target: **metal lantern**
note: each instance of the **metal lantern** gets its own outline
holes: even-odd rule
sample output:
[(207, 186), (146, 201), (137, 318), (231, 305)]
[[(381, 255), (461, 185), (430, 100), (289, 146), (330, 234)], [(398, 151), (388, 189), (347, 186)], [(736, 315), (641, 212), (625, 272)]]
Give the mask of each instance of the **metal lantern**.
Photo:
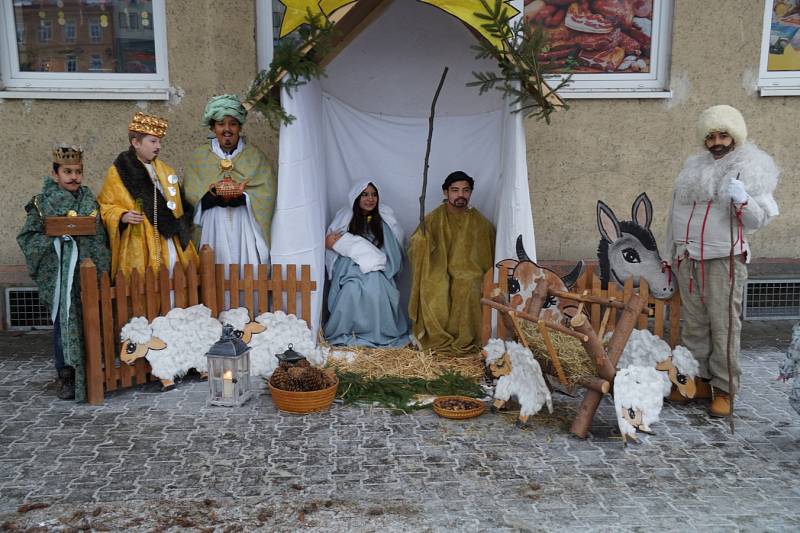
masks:
[(250, 386), (250, 361), (249, 356), (250, 348), (240, 339), (235, 336), (233, 327), (225, 324), (220, 340), (215, 343), (207, 353), (208, 367), (208, 379), (211, 404), (230, 407), (240, 406), (250, 399), (252, 394)]
[(303, 355), (293, 350), (293, 344), (289, 342), (288, 348), (285, 352), (281, 353), (276, 353), (275, 356), (282, 362), (292, 365), (296, 363), (301, 360), (306, 359)]

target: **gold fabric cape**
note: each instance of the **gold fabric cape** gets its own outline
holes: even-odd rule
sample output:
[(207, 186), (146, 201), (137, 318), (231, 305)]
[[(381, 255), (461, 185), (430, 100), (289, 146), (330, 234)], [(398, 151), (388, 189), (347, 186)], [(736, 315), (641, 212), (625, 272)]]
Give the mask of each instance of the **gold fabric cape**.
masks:
[[(111, 274), (113, 278), (120, 269), (127, 276), (134, 268), (144, 275), (145, 267), (157, 269), (158, 265), (154, 243), (154, 228), (147, 216), (140, 225), (123, 225), (124, 229), (120, 232), (121, 218), (126, 212), (135, 210), (135, 200), (123, 183), (116, 166), (112, 164), (106, 173), (102, 189), (97, 199), (101, 209), (101, 217), (107, 229), (112, 257)], [(179, 262), (185, 267), (193, 260), (196, 265), (200, 262), (192, 241), (184, 250), (177, 235), (172, 237), (176, 249)], [(163, 190), (168, 191), (170, 187), (180, 188), (179, 184), (169, 184), (167, 177), (176, 173), (170, 166), (157, 159), (152, 162)], [(169, 266), (169, 254), (167, 240), (159, 233), (161, 258), (160, 265)], [(183, 216), (183, 207), (180, 193), (169, 198), (177, 203), (173, 212), (176, 217)]]
[(409, 303), (409, 314), (412, 321), (413, 334), (423, 349), (431, 349), (440, 353), (463, 354), (475, 353), (481, 349), (481, 287), (484, 273), (493, 267), (495, 231), (491, 223), (473, 207), (463, 214), (448, 213), (446, 204), (437, 208), (425, 217), (425, 236), (418, 228), (411, 237), (409, 250), (413, 279)]

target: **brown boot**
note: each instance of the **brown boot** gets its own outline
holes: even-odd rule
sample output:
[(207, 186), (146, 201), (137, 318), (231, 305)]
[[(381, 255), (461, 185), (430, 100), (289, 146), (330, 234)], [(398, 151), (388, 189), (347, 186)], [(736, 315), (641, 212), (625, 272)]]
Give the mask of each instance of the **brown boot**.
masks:
[(698, 400), (710, 400), (712, 396), (712, 392), (710, 384), (701, 378), (697, 377), (694, 378), (696, 391), (694, 397), (690, 399), (683, 396), (674, 384), (670, 393), (666, 399), (669, 401), (680, 404), (684, 404)]
[(713, 388), (713, 397), (709, 412), (712, 417), (729, 417), (732, 413), (732, 396), (727, 392), (717, 388)]

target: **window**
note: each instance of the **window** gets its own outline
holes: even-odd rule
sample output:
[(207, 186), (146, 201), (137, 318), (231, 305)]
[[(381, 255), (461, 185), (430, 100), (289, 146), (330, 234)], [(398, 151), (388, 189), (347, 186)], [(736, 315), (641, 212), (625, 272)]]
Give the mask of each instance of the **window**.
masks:
[(68, 43), (75, 43), (77, 36), (77, 25), (74, 20), (70, 20), (65, 22), (64, 29), (64, 41)]
[(765, 7), (763, 20), (759, 77), (759, 87), (761, 96), (781, 96), (800, 95), (800, 0), (765, 0)]
[(100, 55), (96, 54), (92, 54), (90, 60), (89, 71), (98, 71), (102, 69), (102, 59)]
[[(533, 24), (545, 24), (544, 29), (560, 42), (558, 51), (553, 53), (552, 61), (563, 66), (563, 76), (572, 72), (571, 83), (559, 91), (559, 95), (565, 98), (670, 98), (669, 71), (674, 0), (653, 0), (631, 4), (633, 19), (629, 27), (605, 17), (599, 9), (595, 12), (595, 3), (588, 4), (588, 9), (575, 15), (566, 12), (567, 7), (556, 8), (565, 12), (558, 17), (541, 20), (536, 18), (537, 11), (526, 10), (525, 16)], [(549, 28), (546, 24), (557, 20), (558, 24)], [(587, 48), (585, 42), (590, 42), (592, 46)]]
[(46, 20), (42, 20), (39, 22), (38, 33), (37, 31), (38, 39), (39, 43), (49, 43), (52, 39), (52, 21)]
[(0, 98), (86, 98), (148, 100), (167, 100), (169, 93), (165, 9), (166, 0), (62, 0), (56, 1), (0, 0)]
[(89, 29), (90, 41), (93, 43), (99, 43), (102, 38), (102, 34), (101, 23), (99, 19), (93, 19), (89, 25)]

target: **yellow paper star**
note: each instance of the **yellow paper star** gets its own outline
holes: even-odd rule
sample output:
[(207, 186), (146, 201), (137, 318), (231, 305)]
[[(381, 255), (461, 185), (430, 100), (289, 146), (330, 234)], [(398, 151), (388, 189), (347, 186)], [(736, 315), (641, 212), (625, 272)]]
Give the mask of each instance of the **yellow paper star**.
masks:
[(286, 7), (282, 20), (279, 37), (282, 38), (293, 31), (306, 22), (309, 12), (313, 15), (323, 14), (319, 4), (320, 0), (278, 0)]
[(351, 3), (355, 2), (357, 0), (319, 0), (319, 5), (323, 13), (328, 16), (338, 9), (342, 7)]
[[(454, 16), (474, 29), (494, 45), (498, 47), (502, 44), (481, 26), (487, 22), (475, 16), (475, 13), (485, 13), (486, 11), (480, 0), (418, 0), (436, 7)], [(510, 15), (515, 16), (519, 14), (519, 10), (509, 4), (511, 0), (505, 0), (505, 7), (510, 10)]]

